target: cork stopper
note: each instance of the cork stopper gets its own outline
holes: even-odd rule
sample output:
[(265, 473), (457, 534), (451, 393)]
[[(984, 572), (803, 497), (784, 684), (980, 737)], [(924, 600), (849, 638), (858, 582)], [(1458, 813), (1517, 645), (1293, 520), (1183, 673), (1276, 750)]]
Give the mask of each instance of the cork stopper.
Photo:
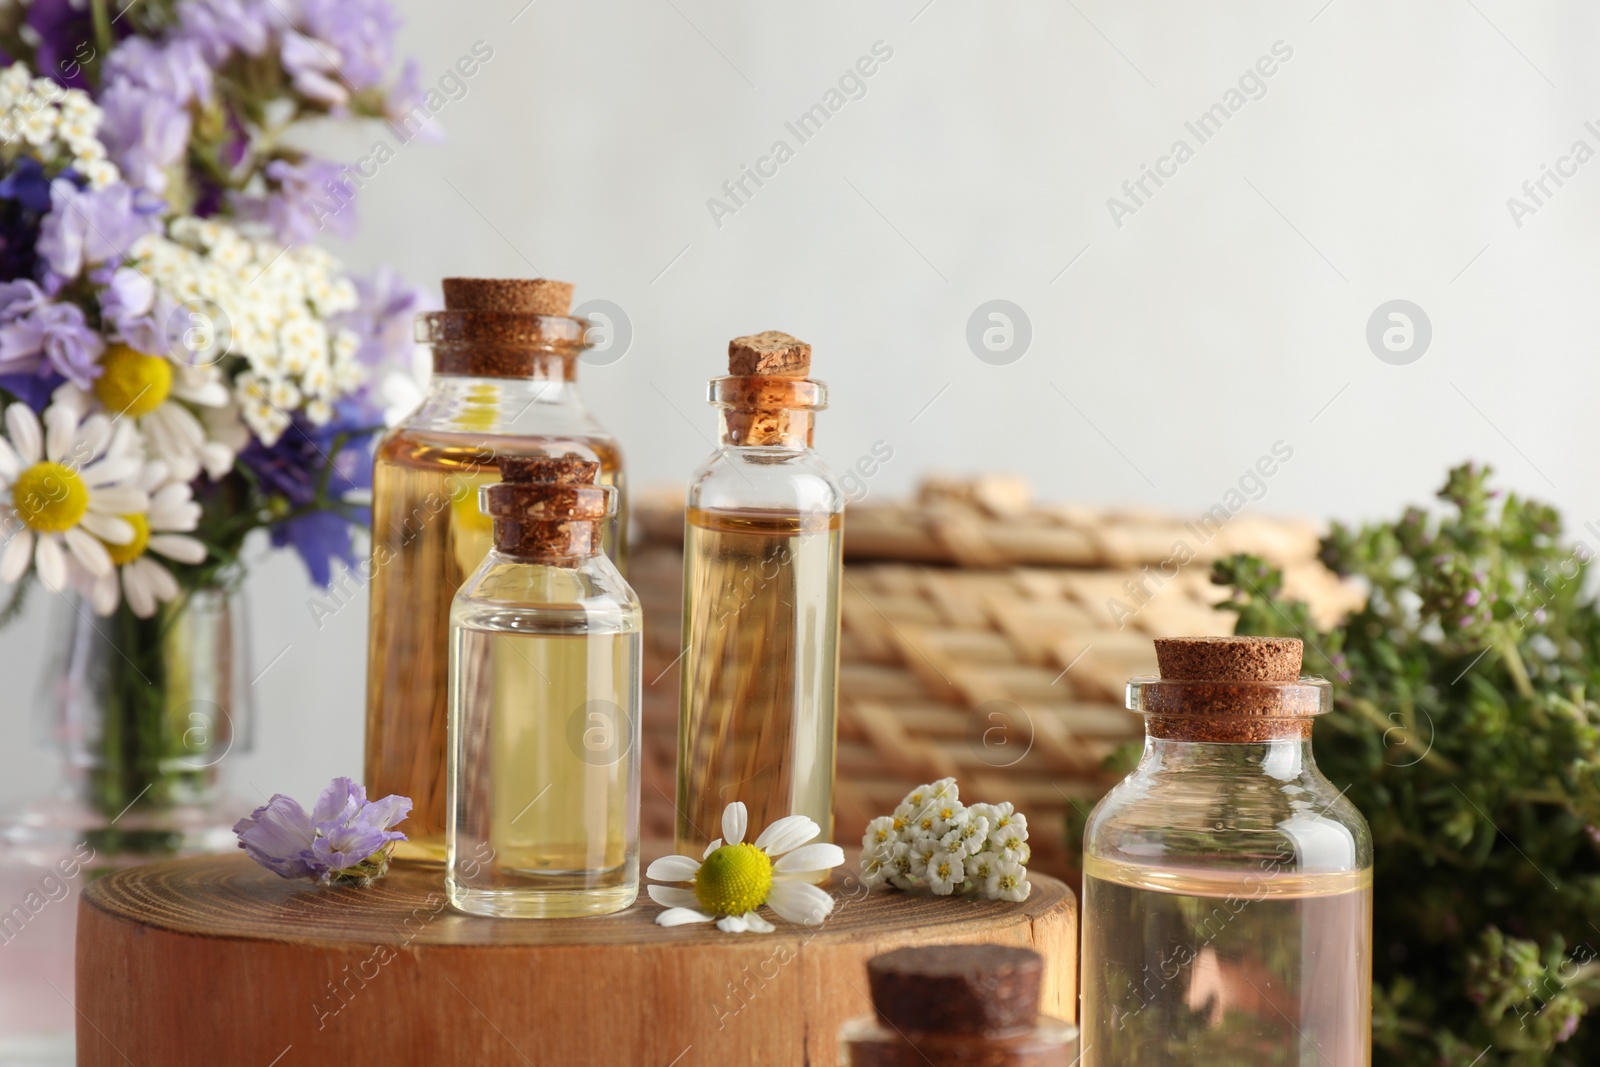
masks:
[(757, 334), (738, 337), (729, 342), (729, 375), (736, 377), (760, 376), (799, 379), (807, 378), (810, 372), (811, 346), (782, 331), (765, 331)]
[(495, 279), (454, 277), (443, 279), (442, 284), (446, 310), (565, 316), (569, 315), (574, 287), (572, 283), (543, 278), (533, 279)]
[(541, 278), (524, 279), (447, 278), (442, 281), (446, 308), (417, 316), (415, 339), (434, 348), (434, 370), (441, 374), (504, 378), (518, 377), (575, 378), (577, 357), (585, 346), (586, 321), (570, 317), (573, 283)]
[(1154, 642), (1161, 678), (1171, 680), (1294, 682), (1299, 677), (1303, 655), (1303, 643), (1298, 639), (1243, 636), (1207, 636), (1157, 639)]
[(1300, 677), (1304, 647), (1299, 639), (1242, 636), (1161, 638), (1155, 641), (1160, 678), (1134, 678), (1128, 685), (1128, 706), (1147, 715), (1147, 731), (1151, 737), (1194, 742), (1247, 743), (1311, 737), (1312, 717), (1331, 707), (1331, 687), (1321, 679)]
[(600, 550), (601, 522), (615, 510), (615, 490), (596, 485), (600, 464), (570, 452), (564, 456), (502, 457), (498, 460), (502, 482), (485, 486), (480, 492), (481, 508), (493, 521), (495, 549), (507, 555), (538, 562), (555, 562), (592, 556)]
[(1038, 1019), (1043, 971), (1043, 957), (1030, 949), (993, 945), (940, 945), (904, 948), (874, 957), (868, 964), (869, 985), (876, 1013), (893, 1028), (904, 1033), (1001, 1037), (1033, 1027)]

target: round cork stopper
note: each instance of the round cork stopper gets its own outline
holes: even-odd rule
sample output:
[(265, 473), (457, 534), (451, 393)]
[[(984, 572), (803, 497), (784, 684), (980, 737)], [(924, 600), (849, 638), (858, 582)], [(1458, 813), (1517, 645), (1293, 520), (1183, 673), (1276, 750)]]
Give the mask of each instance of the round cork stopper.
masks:
[(1038, 1016), (1044, 959), (1031, 949), (994, 945), (940, 945), (903, 948), (873, 958), (867, 964), (873, 1006), (884, 1021), (903, 1033), (957, 1034), (996, 1037), (1033, 1027)]
[(812, 346), (782, 331), (766, 331), (756, 334), (737, 337), (729, 341), (729, 376), (750, 377), (755, 376), (789, 378), (807, 378), (810, 372)]
[(456, 277), (443, 279), (442, 284), (446, 310), (565, 316), (569, 315), (574, 287), (572, 283), (548, 279), (497, 279)]
[(1299, 639), (1244, 636), (1203, 636), (1158, 639), (1154, 641), (1161, 678), (1175, 680), (1294, 682), (1300, 675), (1304, 645)]
[(560, 457), (501, 457), (498, 462), (502, 481), (483, 487), (480, 492), (481, 510), (493, 520), (494, 544), (500, 552), (529, 560), (554, 561), (592, 555), (599, 550), (601, 533), (598, 523), (616, 510), (616, 490), (595, 484), (600, 464), (570, 453)]

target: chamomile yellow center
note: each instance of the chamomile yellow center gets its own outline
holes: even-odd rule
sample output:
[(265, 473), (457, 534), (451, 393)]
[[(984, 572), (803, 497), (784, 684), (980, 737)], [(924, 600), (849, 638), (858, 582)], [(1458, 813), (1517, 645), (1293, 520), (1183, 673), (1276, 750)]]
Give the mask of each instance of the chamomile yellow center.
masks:
[(94, 381), (94, 394), (111, 411), (137, 418), (154, 412), (170, 395), (173, 381), (173, 367), (165, 357), (144, 354), (120, 343), (107, 349), (101, 361), (102, 374)]
[(121, 517), (134, 528), (134, 538), (125, 544), (105, 544), (106, 549), (113, 563), (118, 566), (128, 564), (141, 557), (147, 549), (151, 533), (147, 517), (141, 514), (129, 514)]
[(773, 883), (773, 864), (764, 851), (748, 843), (721, 846), (705, 859), (694, 879), (694, 892), (704, 911), (717, 915), (742, 915), (755, 910), (765, 903)]
[(89, 495), (87, 487), (78, 473), (62, 465), (50, 462), (40, 462), (24, 470), (12, 485), (12, 502), (18, 517), (33, 530), (45, 533), (62, 533), (76, 526), (87, 512)]

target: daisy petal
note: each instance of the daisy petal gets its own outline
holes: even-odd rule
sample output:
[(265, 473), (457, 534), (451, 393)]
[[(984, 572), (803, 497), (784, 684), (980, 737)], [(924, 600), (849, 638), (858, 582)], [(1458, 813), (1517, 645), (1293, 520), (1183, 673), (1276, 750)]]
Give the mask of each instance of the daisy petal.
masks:
[(756, 847), (763, 849), (771, 857), (776, 857), (817, 837), (821, 831), (817, 823), (808, 817), (800, 815), (791, 815), (775, 822), (765, 829), (755, 842)]
[(92, 535), (78, 527), (74, 527), (61, 534), (66, 546), (76, 561), (92, 576), (99, 577), (110, 573), (113, 568), (113, 563), (104, 545)]
[(30, 466), (41, 461), (43, 453), (42, 429), (35, 414), (24, 403), (14, 403), (6, 409), (6, 422), (10, 437), (24, 466)]
[(176, 599), (180, 593), (180, 589), (172, 573), (163, 566), (147, 556), (136, 560), (129, 564), (129, 569), (138, 570), (143, 580), (147, 582), (157, 600), (163, 602)]
[(86, 485), (92, 488), (96, 488), (126, 481), (140, 472), (142, 461), (139, 457), (128, 455), (103, 459), (84, 468), (80, 474)]
[(3, 556), (0, 556), (0, 580), (10, 584), (19, 580), (26, 571), (32, 556), (34, 545), (34, 535), (32, 530), (24, 528), (15, 535), (7, 544)]
[(748, 931), (765, 934), (774, 932), (777, 927), (752, 910), (741, 917)]
[(788, 921), (805, 925), (819, 925), (833, 909), (834, 900), (825, 890), (809, 883), (785, 880), (774, 882), (767, 901), (767, 906)]
[(669, 927), (687, 924), (712, 922), (715, 917), (687, 907), (674, 907), (659, 913), (655, 920), (658, 925)]
[(753, 929), (747, 919), (755, 913), (748, 913), (741, 916), (726, 916), (718, 920), (716, 924), (718, 929), (726, 933), (735, 934), (747, 932)]
[(0, 437), (0, 479), (7, 483), (13, 482), (22, 470), (22, 461), (6, 438)]
[(785, 854), (775, 862), (775, 870), (780, 873), (821, 871), (842, 865), (845, 861), (844, 851), (839, 846), (827, 843), (812, 843), (798, 848)]
[(721, 837), (712, 841), (707, 847), (703, 855), (703, 859), (708, 858), (715, 851), (722, 846), (723, 842)]
[(646, 872), (647, 877), (657, 881), (680, 882), (693, 881), (701, 864), (689, 857), (678, 855), (672, 855), (658, 859), (651, 863)]
[(193, 538), (176, 534), (158, 534), (150, 537), (148, 546), (151, 551), (181, 563), (196, 564), (202, 563), (206, 559), (207, 550), (203, 543)]
[(136, 530), (128, 521), (116, 516), (87, 512), (80, 523), (85, 530), (109, 544), (126, 545), (135, 540)]
[(65, 557), (59, 542), (52, 536), (40, 536), (37, 541), (35, 552), (35, 566), (42, 584), (49, 592), (59, 592), (65, 587), (66, 571)]
[(81, 466), (81, 458), (72, 456), (72, 445), (78, 420), (78, 413), (69, 407), (58, 405), (52, 405), (45, 410), (43, 419), (45, 457), (52, 462), (77, 460), (69, 464), (74, 467)]
[(692, 890), (652, 884), (646, 887), (651, 900), (667, 908), (698, 909), (698, 898)]
[(122, 515), (147, 512), (149, 503), (148, 496), (143, 491), (128, 487), (97, 488), (90, 494), (89, 509), (104, 514)]
[(107, 617), (114, 613), (121, 598), (121, 588), (118, 574), (113, 573), (94, 579), (90, 592), (90, 603), (96, 614), (102, 617)]
[(122, 583), (127, 603), (137, 618), (149, 618), (153, 616), (157, 607), (154, 592), (146, 580), (146, 575), (138, 569), (130, 567), (122, 569)]
[(724, 811), (722, 821), (723, 835), (728, 844), (738, 844), (742, 842), (747, 828), (747, 809), (743, 802), (735, 801), (727, 806)]

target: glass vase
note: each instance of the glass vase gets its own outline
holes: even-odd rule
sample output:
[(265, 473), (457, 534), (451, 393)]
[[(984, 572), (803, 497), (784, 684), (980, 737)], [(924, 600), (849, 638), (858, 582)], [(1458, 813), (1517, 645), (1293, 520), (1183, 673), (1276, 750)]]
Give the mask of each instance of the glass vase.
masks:
[(71, 1062), (74, 929), (78, 893), (97, 873), (150, 860), (234, 849), (233, 822), (251, 805), (227, 799), (218, 780), (223, 758), (249, 747), (250, 679), (242, 597), (235, 589), (209, 588), (187, 592), (149, 619), (139, 619), (124, 605), (109, 618), (96, 617), (85, 602), (66, 596), (58, 607), (54, 659), (46, 663), (32, 708), (34, 737), (61, 755), (60, 783), (44, 797), (0, 811), (0, 1065)]

